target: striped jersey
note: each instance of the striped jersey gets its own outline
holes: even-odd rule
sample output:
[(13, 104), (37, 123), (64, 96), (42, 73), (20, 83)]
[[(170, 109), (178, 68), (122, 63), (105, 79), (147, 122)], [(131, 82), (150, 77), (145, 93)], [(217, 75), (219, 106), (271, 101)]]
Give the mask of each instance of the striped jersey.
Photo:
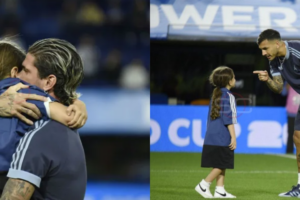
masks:
[(276, 76), (281, 75), (289, 84), (296, 92), (300, 94), (300, 41), (284, 41), (286, 45), (286, 53), (285, 57), (277, 57), (271, 61), (269, 62), (270, 66), (270, 72), (274, 78), (275, 75)]
[[(24, 135), (25, 133), (33, 128), (33, 126), (27, 124), (17, 118), (12, 118), (0, 117), (0, 171), (8, 171), (10, 164), (12, 160), (12, 156), (15, 151), (20, 140)], [(35, 104), (39, 109), (42, 115), (42, 120), (48, 120), (50, 116), (49, 102), (45, 102), (32, 100), (27, 100), (27, 102)], [(26, 85), (30, 85), (28, 83), (21, 80), (17, 78), (8, 78), (0, 81), (0, 94), (4, 93), (9, 87), (14, 85), (18, 83), (22, 83)], [(31, 84), (29, 88), (19, 90), (20, 93), (35, 94), (47, 97), (52, 101), (56, 101), (55, 99), (46, 93), (41, 89)], [(27, 116), (30, 120), (31, 119), (34, 123), (36, 120), (32, 118)]]
[(34, 129), (26, 133), (25, 136), (21, 139), (16, 151), (13, 156), (13, 159), (7, 176), (11, 178), (15, 178), (24, 180), (36, 186), (36, 189), (31, 199), (34, 200), (83, 200), (84, 198), (87, 180), (87, 174), (84, 150), (78, 132), (69, 128), (61, 123), (51, 120), (40, 120), (35, 122)]
[(207, 129), (204, 142), (204, 145), (226, 146), (230, 145), (231, 139), (231, 138), (227, 125), (234, 124), (238, 123), (237, 122), (237, 114), (236, 109), (235, 98), (230, 91), (226, 88), (221, 88), (222, 94), (220, 102), (220, 117), (216, 118), (217, 119), (212, 120), (210, 116), (211, 112), (212, 104), (212, 100), (210, 103), (207, 122)]

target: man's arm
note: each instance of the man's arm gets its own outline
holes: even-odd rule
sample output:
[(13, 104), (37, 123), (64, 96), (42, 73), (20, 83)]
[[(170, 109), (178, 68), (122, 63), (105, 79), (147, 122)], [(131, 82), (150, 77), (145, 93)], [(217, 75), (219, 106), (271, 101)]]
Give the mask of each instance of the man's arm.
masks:
[(32, 117), (36, 119), (38, 119), (42, 116), (38, 108), (33, 104), (27, 102), (25, 101), (29, 99), (33, 100), (44, 101), (48, 100), (45, 97), (34, 94), (27, 94), (17, 93), (18, 90), (27, 88), (30, 86), (19, 83), (15, 85), (10, 87), (0, 96), (0, 116), (5, 117), (16, 117), (18, 118), (27, 124), (33, 125), (32, 121), (26, 118), (23, 114), (25, 114)]
[(10, 177), (5, 186), (0, 200), (30, 200), (31, 197), (35, 189), (35, 188), (33, 185), (26, 181), (18, 179), (11, 178)]
[(254, 71), (253, 73), (258, 75), (259, 80), (262, 81), (266, 82), (267, 85), (273, 92), (277, 93), (281, 93), (281, 92), (283, 89), (283, 80), (281, 76), (281, 75), (274, 76), (273, 79), (270, 78), (267, 71), (265, 70), (263, 71)]
[(275, 76), (274, 75), (273, 80), (269, 77), (266, 83), (269, 88), (274, 92), (277, 93), (281, 93), (283, 89), (283, 80), (280, 74), (279, 76)]

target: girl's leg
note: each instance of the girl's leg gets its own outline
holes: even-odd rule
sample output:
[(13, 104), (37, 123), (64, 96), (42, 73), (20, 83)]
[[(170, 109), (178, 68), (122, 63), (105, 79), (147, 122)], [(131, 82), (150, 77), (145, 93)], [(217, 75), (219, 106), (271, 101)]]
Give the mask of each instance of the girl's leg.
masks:
[(222, 174), (222, 169), (214, 168), (212, 170), (205, 179), (206, 182), (210, 183), (219, 176), (220, 176), (221, 172)]
[(216, 198), (235, 198), (237, 197), (227, 192), (224, 187), (224, 182), (226, 169), (223, 169), (219, 176), (216, 178), (216, 182), (217, 182), (215, 191), (214, 196)]
[(211, 183), (222, 171), (222, 170), (217, 168), (213, 168), (204, 181), (204, 178), (195, 188), (196, 191), (205, 198), (212, 198), (213, 196), (210, 191), (210, 187)]
[(213, 196), (210, 191), (210, 187), (211, 183), (222, 171), (222, 170), (217, 168), (213, 168), (204, 181), (204, 178), (195, 188), (196, 191), (205, 198), (212, 198)]
[(217, 176), (216, 181), (216, 186), (224, 186), (224, 182), (226, 169), (223, 169), (220, 174), (220, 175)]

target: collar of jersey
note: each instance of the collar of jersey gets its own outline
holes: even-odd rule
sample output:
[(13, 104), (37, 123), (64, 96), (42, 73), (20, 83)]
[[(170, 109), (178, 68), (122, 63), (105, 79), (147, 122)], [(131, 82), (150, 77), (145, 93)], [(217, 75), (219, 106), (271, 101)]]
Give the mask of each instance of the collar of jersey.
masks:
[(229, 90), (225, 87), (220, 89), (222, 90), (220, 91), (230, 92), (230, 90)]
[(284, 42), (286, 46), (286, 52), (285, 59), (288, 59), (290, 54), (288, 47), (289, 47), (288, 43), (289, 42), (285, 41)]

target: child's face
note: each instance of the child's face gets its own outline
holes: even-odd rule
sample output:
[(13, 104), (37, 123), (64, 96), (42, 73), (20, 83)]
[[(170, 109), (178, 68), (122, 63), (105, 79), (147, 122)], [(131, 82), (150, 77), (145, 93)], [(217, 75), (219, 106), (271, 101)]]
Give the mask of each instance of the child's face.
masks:
[(235, 76), (233, 76), (233, 77), (229, 82), (229, 84), (232, 88), (235, 87), (236, 79), (235, 81)]

